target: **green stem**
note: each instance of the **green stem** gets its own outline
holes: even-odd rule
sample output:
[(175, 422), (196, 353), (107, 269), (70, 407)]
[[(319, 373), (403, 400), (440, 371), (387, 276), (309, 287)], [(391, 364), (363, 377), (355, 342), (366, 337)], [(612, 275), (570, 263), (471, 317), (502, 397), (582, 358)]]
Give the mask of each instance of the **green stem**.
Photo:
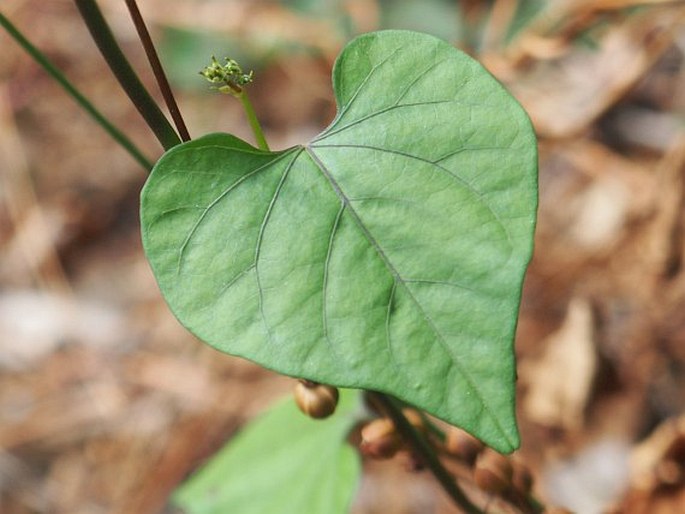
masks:
[(94, 0), (74, 0), (77, 7), (93, 39), (122, 87), (143, 117), (162, 145), (167, 150), (182, 142), (174, 129), (143, 85), (118, 45), (107, 23)]
[(257, 142), (259, 148), (266, 151), (270, 151), (260, 124), (253, 107), (247, 95), (246, 91), (243, 89), (236, 95), (240, 99)]
[(383, 409), (393, 422), (397, 430), (401, 436), (436, 478), (443, 489), (450, 497), (455, 504), (469, 514), (483, 514), (482, 510), (472, 503), (458, 485), (455, 479), (443, 465), (430, 445), (412, 426), (403, 414), (401, 409), (393, 398), (382, 393), (367, 391), (367, 395), (378, 405)]
[(527, 498), (528, 505), (531, 507), (532, 511), (536, 514), (542, 514), (545, 510), (545, 505), (541, 502), (531, 494)]
[(136, 145), (112, 124), (93, 105), (46, 57), (42, 52), (25, 38), (25, 36), (0, 12), (0, 24), (19, 45), (58, 83), (62, 86), (65, 90), (95, 121), (143, 167), (149, 171), (152, 167), (152, 163), (143, 154)]

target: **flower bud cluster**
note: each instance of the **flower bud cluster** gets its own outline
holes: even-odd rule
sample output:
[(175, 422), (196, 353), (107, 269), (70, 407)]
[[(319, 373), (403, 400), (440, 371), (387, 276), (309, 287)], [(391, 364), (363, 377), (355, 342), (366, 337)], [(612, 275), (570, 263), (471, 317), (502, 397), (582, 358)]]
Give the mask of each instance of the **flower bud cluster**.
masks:
[(224, 60), (225, 64), (221, 64), (213, 55), (211, 64), (205, 68), (199, 73), (204, 77), (220, 91), (226, 93), (241, 94), (243, 86), (253, 81), (253, 72), (244, 73), (239, 64), (234, 60), (226, 57)]

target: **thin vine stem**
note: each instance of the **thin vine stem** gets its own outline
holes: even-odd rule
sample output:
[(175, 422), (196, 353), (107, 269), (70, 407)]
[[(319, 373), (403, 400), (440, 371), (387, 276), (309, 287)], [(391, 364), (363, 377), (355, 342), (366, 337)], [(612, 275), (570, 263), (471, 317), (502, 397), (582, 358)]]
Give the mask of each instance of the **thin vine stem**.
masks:
[(152, 167), (152, 162), (146, 158), (140, 149), (105, 117), (66, 77), (47, 57), (24, 36), (22, 32), (0, 12), (0, 24), (17, 43), (73, 98), (81, 108), (85, 111), (120, 145), (145, 169), (149, 171)]
[(77, 7), (92, 37), (115, 76), (124, 90), (136, 107), (163, 147), (167, 150), (179, 144), (182, 141), (140, 80), (115, 40), (111, 30), (94, 0), (74, 0)]
[(424, 438), (419, 435), (406, 418), (393, 398), (382, 393), (367, 391), (368, 398), (381, 407), (394, 423), (397, 430), (401, 436), (436, 478), (438, 482), (455, 504), (469, 514), (483, 514), (482, 510), (472, 503), (458, 485), (455, 479), (443, 465), (433, 450)]
[(245, 112), (259, 148), (266, 151), (270, 150), (266, 140), (261, 126), (252, 105), (244, 88), (236, 95), (240, 100)]
[(191, 139), (177, 103), (149, 32), (135, 0), (125, 0), (134, 25), (142, 44), (156, 80), (172, 119), (180, 136), (183, 141), (188, 141)]

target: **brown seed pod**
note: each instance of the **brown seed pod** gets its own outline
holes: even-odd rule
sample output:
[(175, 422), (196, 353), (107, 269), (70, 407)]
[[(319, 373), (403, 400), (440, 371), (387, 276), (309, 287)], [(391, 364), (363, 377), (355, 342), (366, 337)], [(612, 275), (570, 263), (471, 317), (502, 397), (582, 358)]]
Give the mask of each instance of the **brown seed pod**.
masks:
[(487, 447), (478, 457), (475, 464), (474, 473), (474, 480), (478, 487), (491, 494), (500, 494), (512, 487), (513, 468), (509, 459), (503, 455)]
[(408, 472), (412, 472), (414, 473), (422, 471), (426, 469), (426, 466), (423, 460), (419, 455), (411, 451), (406, 452), (405, 468)]
[(479, 440), (463, 430), (455, 427), (451, 427), (447, 435), (446, 444), (446, 450), (451, 454), (459, 458), (467, 464), (472, 465), (481, 451), (485, 448), (484, 444)]
[(363, 454), (376, 459), (388, 459), (393, 457), (402, 446), (402, 440), (400, 436), (397, 432), (394, 423), (388, 418), (379, 418), (371, 421), (361, 429), (361, 440), (360, 448)]
[(426, 428), (425, 425), (424, 420), (420, 413), (416, 409), (410, 408), (406, 408), (402, 410), (403, 415), (414, 429), (421, 433), (424, 433)]
[(307, 415), (315, 419), (322, 419), (328, 417), (335, 411), (339, 397), (339, 393), (337, 388), (331, 386), (304, 380), (299, 380), (295, 386), (294, 391), (294, 395), (296, 403), (300, 410)]

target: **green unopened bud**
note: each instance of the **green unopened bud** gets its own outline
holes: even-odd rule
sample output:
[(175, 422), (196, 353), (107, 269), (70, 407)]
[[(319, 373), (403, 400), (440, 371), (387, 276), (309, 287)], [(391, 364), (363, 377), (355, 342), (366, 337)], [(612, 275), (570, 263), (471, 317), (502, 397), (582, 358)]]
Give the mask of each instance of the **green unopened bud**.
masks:
[(223, 93), (229, 93), (237, 96), (241, 93), (244, 86), (253, 81), (253, 72), (245, 73), (236, 61), (227, 57), (223, 59), (226, 64), (222, 64), (212, 55), (210, 65), (204, 68), (200, 74), (213, 84), (213, 88), (218, 90)]

